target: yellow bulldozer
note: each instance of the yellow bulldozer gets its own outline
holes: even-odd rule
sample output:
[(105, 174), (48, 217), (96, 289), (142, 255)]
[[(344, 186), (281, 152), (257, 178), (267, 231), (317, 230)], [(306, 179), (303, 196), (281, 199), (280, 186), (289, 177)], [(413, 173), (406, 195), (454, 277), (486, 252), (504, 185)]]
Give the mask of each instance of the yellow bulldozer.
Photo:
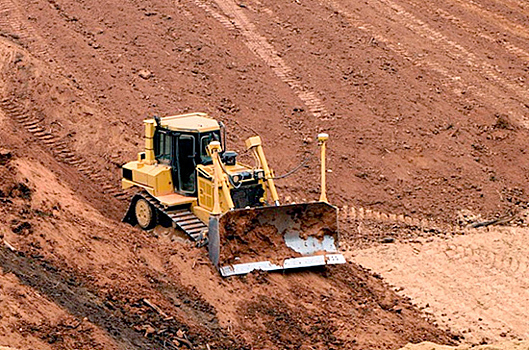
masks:
[(160, 118), (145, 119), (145, 151), (138, 153), (138, 160), (124, 164), (122, 168), (122, 189), (134, 187), (141, 189), (132, 199), (123, 221), (149, 231), (158, 224), (180, 230), (198, 244), (207, 245), (210, 259), (223, 276), (245, 274), (257, 269), (267, 271), (345, 263), (344, 257), (337, 252), (338, 238), (337, 208), (327, 203), (325, 192), (325, 143), (328, 135), (319, 134), (322, 157), (322, 190), (320, 201), (308, 203), (280, 205), (279, 198), (274, 182), (274, 174), (267, 164), (260, 136), (249, 137), (245, 147), (255, 155), (255, 165), (251, 166), (238, 162), (236, 152), (226, 150), (226, 133), (224, 125), (201, 112)]

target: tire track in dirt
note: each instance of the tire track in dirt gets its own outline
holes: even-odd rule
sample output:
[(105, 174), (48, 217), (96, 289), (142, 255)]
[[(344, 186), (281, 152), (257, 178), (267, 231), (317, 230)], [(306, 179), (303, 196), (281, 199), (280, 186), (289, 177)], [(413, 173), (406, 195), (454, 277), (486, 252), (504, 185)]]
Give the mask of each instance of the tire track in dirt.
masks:
[(436, 6), (435, 3), (429, 3), (426, 7), (424, 2), (418, 2), (413, 0), (409, 0), (408, 3), (412, 4), (418, 11), (424, 11), (434, 16), (438, 16), (452, 23), (458, 28), (460, 28), (473, 35), (481, 38), (495, 45), (499, 45), (509, 52), (513, 54), (517, 57), (529, 63), (529, 52), (505, 40), (499, 40), (476, 29), (471, 27), (471, 25), (466, 21)]
[(436, 238), (412, 244), (399, 244), (385, 245), (348, 253), (352, 260), (379, 273), (402, 294), (412, 298), (415, 302), (426, 306), (426, 311), (431, 312), (445, 325), (464, 332), (466, 342), (482, 341), (482, 337), (497, 341), (505, 337), (529, 337), (529, 310), (526, 306), (529, 302), (529, 284), (528, 259), (529, 249), (525, 243), (529, 238), (529, 230), (520, 228), (491, 228), (490, 230), (446, 239)]
[(57, 160), (65, 164), (76, 168), (84, 176), (102, 188), (103, 193), (122, 200), (128, 200), (128, 194), (117, 187), (113, 181), (109, 181), (107, 176), (100, 170), (96, 169), (95, 165), (76, 153), (68, 144), (67, 142), (55, 135), (43, 125), (43, 120), (31, 115), (19, 102), (11, 98), (5, 98), (0, 101), (0, 109), (9, 117), (20, 125), (33, 136), (37, 141), (45, 146)]
[(312, 91), (297, 79), (292, 69), (280, 57), (278, 53), (265, 37), (259, 34), (257, 29), (254, 24), (250, 21), (239, 6), (230, 0), (215, 0), (216, 4), (225, 15), (221, 14), (211, 6), (204, 3), (200, 0), (194, 0), (194, 3), (205, 11), (228, 29), (240, 33), (244, 38), (245, 45), (258, 57), (267, 64), (277, 77), (289, 86), (303, 103), (307, 106), (309, 111), (316, 117), (324, 120), (328, 118), (330, 114), (326, 109), (322, 100)]
[[(441, 76), (445, 79), (444, 84), (452, 87), (449, 91), (467, 103), (465, 104), (472, 105), (475, 101), (465, 96), (461, 96), (461, 91), (474, 91), (475, 95), (480, 95), (479, 91), (475, 90), (473, 85), (464, 83), (459, 76), (454, 75), (449, 70), (434, 62), (425, 60), (423, 54), (418, 54), (411, 52), (398, 42), (394, 43), (389, 38), (384, 36), (372, 25), (366, 22), (354, 14), (349, 12), (339, 3), (333, 0), (324, 0), (326, 5), (346, 18), (348, 22), (359, 30), (370, 36), (373, 44), (381, 43), (390, 50), (402, 57), (407, 61), (418, 67), (425, 67)], [(261, 2), (257, 0), (255, 2), (260, 6), (262, 11), (269, 15), (276, 23), (281, 23), (281, 20), (276, 16), (272, 10), (268, 8)]]
[[(79, 172), (102, 188), (103, 193), (122, 200), (128, 200), (129, 195), (124, 192), (101, 171), (96, 169), (94, 165), (75, 152), (66, 142), (55, 135), (43, 125), (43, 119), (32, 116), (30, 112), (26, 110), (24, 106), (17, 101), (9, 97), (0, 100), (0, 107), (4, 112), (8, 116), (22, 126), (50, 151), (56, 159), (68, 165), (76, 168)], [(11, 29), (14, 31), (9, 36), (28, 50), (42, 57), (48, 54), (47, 48), (43, 40), (29, 25), (25, 24), (19, 12), (11, 1), (7, 0), (0, 0), (0, 28)], [(2, 71), (5, 71), (16, 59), (16, 54), (15, 50), (3, 50)]]
[[(406, 242), (413, 242), (416, 238), (423, 239), (431, 237), (449, 237), (461, 235), (478, 234), (487, 229), (483, 227), (475, 228), (470, 226), (453, 225), (449, 223), (422, 218), (422, 219), (405, 214), (399, 214), (375, 211), (367, 208), (346, 205), (339, 208), (339, 218), (342, 231), (350, 231), (346, 236), (345, 243), (341, 244), (341, 249), (348, 254), (354, 249), (370, 247), (380, 244), (385, 238), (392, 237), (394, 240)], [(392, 230), (392, 234), (388, 236), (387, 229)], [(399, 230), (403, 231), (403, 234), (398, 234)], [(356, 241), (351, 242), (351, 238)], [(371, 230), (374, 226), (375, 231)]]
[(48, 52), (47, 46), (43, 43), (43, 39), (35, 32), (33, 28), (24, 21), (22, 16), (14, 3), (9, 0), (0, 0), (0, 33), (16, 42), (20, 43), (24, 47), (30, 50), (38, 56), (46, 56)]
[(426, 23), (407, 11), (401, 6), (390, 0), (377, 0), (377, 2), (385, 6), (387, 16), (400, 23), (417, 35), (433, 42), (436, 46), (444, 49), (449, 54), (465, 62), (468, 67), (479, 70), (484, 75), (495, 81), (504, 88), (512, 91), (520, 98), (525, 101), (529, 98), (529, 92), (524, 88), (518, 85), (509, 82), (498, 74), (503, 74), (499, 70), (481, 59), (460, 44), (450, 39), (438, 31), (432, 28)]
[[(495, 230), (499, 238), (495, 239), (492, 247), (472, 238), (460, 239), (455, 244), (447, 243), (443, 250), (448, 259), (449, 264), (454, 267), (455, 272), (448, 274), (441, 265), (435, 264), (431, 267), (438, 274), (444, 273), (447, 279), (468, 274), (480, 277), (493, 287), (486, 286), (484, 290), (480, 288), (473, 288), (465, 292), (473, 297), (476, 303), (481, 304), (488, 313), (488, 317), (504, 327), (511, 325), (518, 330), (522, 325), (521, 332), (525, 328), (523, 320), (527, 320), (529, 315), (525, 306), (529, 298), (529, 294), (524, 292), (522, 284), (514, 285), (518, 282), (523, 282), (524, 276), (515, 276), (515, 271), (509, 266), (509, 261), (517, 258), (518, 254), (508, 249), (513, 246), (504, 239), (510, 235), (509, 229)], [(495, 294), (494, 288), (501, 289), (504, 295)], [(432, 248), (429, 252), (434, 259), (437, 252)], [(507, 300), (501, 300), (506, 295), (513, 296)], [(485, 274), (483, 270), (483, 266), (490, 267)], [(502, 310), (497, 310), (495, 305), (501, 304)], [(518, 281), (513, 283), (510, 281)]]
[[(382, 29), (376, 28), (376, 24), (367, 23), (363, 18), (347, 9), (341, 4), (334, 0), (322, 0), (322, 4), (325, 4), (342, 15), (354, 26), (363, 31), (372, 35), (375, 40), (382, 42), (389, 48), (417, 66), (429, 69), (445, 77), (445, 84), (451, 86), (455, 95), (467, 102), (474, 102), (465, 97), (461, 97), (461, 91), (468, 91), (473, 93), (479, 101), (498, 101), (498, 96), (502, 96), (504, 100), (502, 104), (493, 105), (498, 109), (509, 114), (525, 127), (529, 127), (529, 122), (523, 114), (512, 111), (524, 106), (522, 101), (526, 101), (529, 94), (527, 90), (518, 85), (510, 83), (495, 73), (495, 68), (485, 62), (480, 62), (475, 55), (457, 43), (450, 40), (440, 33), (432, 29), (425, 23), (406, 11), (401, 7), (388, 0), (377, 1), (382, 5), (381, 9), (389, 19), (396, 23), (400, 23), (417, 35), (434, 43), (434, 47), (443, 47), (443, 55), (455, 59), (463, 60), (470, 69), (479, 71), (485, 76), (481, 78), (477, 75), (471, 75), (479, 79), (479, 83), (486, 86), (490, 91), (474, 84), (474, 83), (457, 75), (452, 74), (442, 63), (436, 62), (435, 58), (419, 53), (415, 53), (404, 48), (397, 39), (393, 39), (388, 36), (381, 35)], [(504, 90), (508, 89), (515, 92), (520, 101)], [(369, 3), (374, 10), (378, 12), (376, 4)], [(512, 109), (506, 109), (507, 105), (511, 105)], [(490, 81), (494, 80), (497, 84)]]
[[(374, 42), (381, 42), (388, 48), (416, 66), (419, 67), (425, 67), (437, 73), (446, 79), (444, 85), (451, 86), (452, 90), (450, 90), (456, 97), (463, 100), (467, 105), (472, 105), (476, 102), (468, 97), (461, 94), (462, 91), (471, 91), (478, 97), (489, 100), (492, 95), (496, 96), (496, 93), (492, 93), (486, 94), (470, 82), (464, 82), (461, 77), (453, 74), (446, 68), (430, 59), (426, 58), (424, 54), (418, 54), (411, 52), (398, 42), (394, 42), (390, 39), (380, 34), (381, 31), (377, 29), (372, 25), (366, 22), (358, 16), (349, 12), (340, 4), (332, 0), (325, 1), (332, 8), (348, 19), (350, 24), (354, 25), (358, 29), (368, 34), (372, 37)], [(507, 42), (501, 42), (507, 49), (521, 57), (526, 58), (529, 62), (529, 53)], [(280, 22), (269, 8), (264, 7), (261, 2), (256, 1), (259, 5), (263, 7), (262, 10), (275, 20)], [(512, 84), (513, 89), (526, 93), (526, 91), (516, 85)], [(492, 66), (488, 65), (490, 74), (500, 79), (497, 75), (492, 72)], [(509, 94), (505, 98), (512, 98)], [(520, 121), (521, 116), (515, 118)], [(518, 103), (516, 107), (522, 106)], [(489, 37), (490, 41), (494, 39)]]
[(522, 38), (529, 39), (529, 29), (521, 24), (514, 23), (505, 17), (497, 13), (494, 13), (482, 7), (483, 6), (472, 0), (451, 0), (452, 2), (457, 4), (461, 7), (473, 12), (483, 18), (487, 19), (489, 23), (498, 26), (502, 29), (509, 32), (514, 35)]
[[(402, 57), (407, 61), (411, 62), (416, 66), (426, 66), (448, 80), (448, 84), (452, 85), (455, 91), (459, 91), (472, 89), (472, 85), (466, 85), (461, 82), (459, 77), (452, 74), (445, 68), (431, 62), (425, 62), (422, 57), (407, 50), (401, 43), (393, 44), (390, 39), (382, 35), (371, 25), (363, 21), (358, 17), (353, 15), (345, 10), (341, 5), (331, 0), (329, 0), (334, 10), (345, 16), (352, 25), (363, 32), (371, 36), (373, 44), (379, 42), (384, 44), (388, 48)], [(281, 23), (281, 19), (275, 15), (273, 11), (265, 6), (261, 1), (255, 0), (255, 2), (259, 5), (261, 10), (270, 16), (274, 22)], [(471, 104), (474, 102), (469, 99), (464, 99), (467, 103)], [(456, 93), (457, 97), (461, 97), (460, 92)]]
[[(345, 205), (339, 208), (339, 219), (343, 222), (362, 222), (366, 221), (375, 222), (382, 224), (395, 224), (405, 228), (412, 229), (419, 232), (417, 235), (423, 238), (432, 236), (441, 237), (447, 237), (459, 235), (477, 235), (494, 230), (500, 232), (505, 235), (502, 241), (503, 244), (515, 247), (518, 241), (514, 235), (508, 235), (509, 226), (500, 226), (492, 225), (478, 228), (470, 226), (453, 225), (449, 223), (436, 221), (428, 219), (422, 219), (404, 214), (399, 214), (375, 211), (361, 207)], [(529, 279), (529, 257), (522, 254), (514, 257), (503, 258), (502, 263), (497, 266), (494, 264), (496, 258), (483, 259), (483, 263), (492, 268), (507, 267), (506, 271), (511, 271), (514, 276), (527, 276)], [(468, 248), (472, 251), (472, 255), (480, 256), (473, 251), (475, 250), (483, 251), (483, 254), (495, 256), (496, 251), (486, 251), (474, 245), (469, 245)], [(344, 251), (350, 250), (346, 245)], [(447, 247), (447, 252), (451, 249)]]
[(334, 0), (323, 0), (322, 4), (329, 6), (333, 10), (339, 13), (353, 26), (373, 38), (374, 43), (381, 43), (390, 50), (416, 66), (434, 72), (443, 78), (443, 85), (452, 87), (449, 90), (453, 95), (471, 105), (476, 102), (472, 99), (461, 95), (461, 91), (470, 91), (478, 97), (482, 98), (486, 97), (480, 90), (475, 88), (473, 84), (463, 81), (460, 76), (454, 74), (448, 69), (430, 59), (426, 60), (424, 54), (411, 52), (398, 42), (396, 42), (388, 37), (381, 34), (381, 30), (375, 28), (372, 24), (368, 23), (359, 16), (349, 11), (340, 3)]
[(16, 52), (13, 47), (9, 44), (7, 44), (5, 50), (0, 50), (0, 72), (3, 72), (7, 70), (11, 62), (15, 61)]
[(495, 2), (500, 5), (509, 7), (512, 11), (522, 15), (529, 16), (529, 8), (528, 4), (523, 1), (519, 0), (493, 0), (491, 1)]

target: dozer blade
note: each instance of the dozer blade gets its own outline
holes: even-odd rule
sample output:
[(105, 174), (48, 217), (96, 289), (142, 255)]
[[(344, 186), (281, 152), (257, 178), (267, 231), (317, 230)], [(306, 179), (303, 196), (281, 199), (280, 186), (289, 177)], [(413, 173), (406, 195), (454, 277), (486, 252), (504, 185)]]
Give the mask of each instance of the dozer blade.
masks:
[(208, 241), (209, 255), (211, 260), (219, 270), (222, 276), (226, 276), (249, 273), (253, 270), (262, 270), (266, 271), (346, 263), (343, 255), (337, 253), (338, 237), (337, 208), (323, 202), (309, 203), (232, 210), (219, 216), (211, 216), (209, 224)]

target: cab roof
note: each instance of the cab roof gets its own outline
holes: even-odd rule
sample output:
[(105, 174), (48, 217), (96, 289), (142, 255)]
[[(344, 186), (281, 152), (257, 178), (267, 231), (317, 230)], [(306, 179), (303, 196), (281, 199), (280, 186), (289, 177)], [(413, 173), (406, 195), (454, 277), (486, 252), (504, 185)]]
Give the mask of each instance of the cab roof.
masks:
[(183, 115), (169, 116), (160, 118), (161, 126), (170, 130), (174, 131), (197, 132), (205, 132), (212, 131), (220, 129), (219, 123), (215, 119), (211, 118), (205, 113), (192, 113)]

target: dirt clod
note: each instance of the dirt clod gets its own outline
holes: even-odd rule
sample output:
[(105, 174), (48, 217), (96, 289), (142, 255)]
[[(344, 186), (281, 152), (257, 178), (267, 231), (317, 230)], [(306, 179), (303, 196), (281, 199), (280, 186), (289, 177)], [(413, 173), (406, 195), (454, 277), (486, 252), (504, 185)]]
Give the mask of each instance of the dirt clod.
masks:
[(17, 234), (20, 235), (28, 235), (32, 233), (33, 231), (31, 223), (27, 222), (18, 222), (17, 220), (13, 220), (11, 224), (11, 228), (12, 232)]
[(4, 166), (11, 160), (12, 156), (12, 155), (11, 151), (3, 149), (0, 149), (0, 166)]
[(153, 73), (147, 70), (143, 69), (141, 69), (138, 73), (138, 74), (141, 78), (146, 80), (152, 78), (154, 76)]

